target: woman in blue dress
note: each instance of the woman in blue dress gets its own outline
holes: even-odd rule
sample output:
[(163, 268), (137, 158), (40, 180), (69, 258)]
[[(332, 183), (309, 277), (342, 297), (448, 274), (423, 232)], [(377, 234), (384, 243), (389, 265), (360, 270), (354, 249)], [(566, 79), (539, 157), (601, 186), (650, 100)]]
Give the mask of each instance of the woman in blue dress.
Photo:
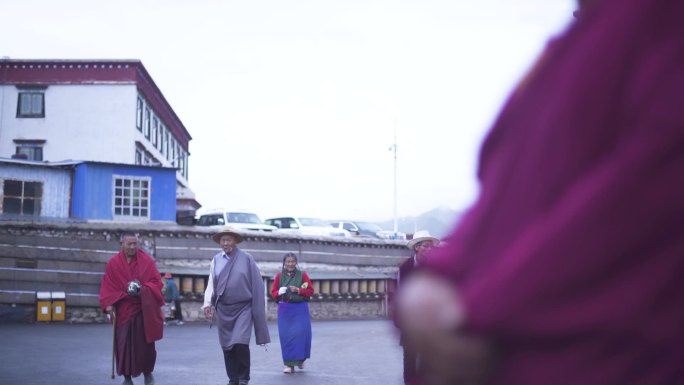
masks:
[(282, 271), (276, 274), (271, 292), (272, 297), (278, 302), (278, 329), (283, 361), (285, 366), (283, 372), (287, 374), (293, 373), (295, 366), (300, 369), (304, 369), (304, 361), (310, 357), (312, 336), (310, 315), (308, 303), (314, 292), (312, 283), (307, 273), (298, 268), (296, 254), (289, 253), (284, 256)]

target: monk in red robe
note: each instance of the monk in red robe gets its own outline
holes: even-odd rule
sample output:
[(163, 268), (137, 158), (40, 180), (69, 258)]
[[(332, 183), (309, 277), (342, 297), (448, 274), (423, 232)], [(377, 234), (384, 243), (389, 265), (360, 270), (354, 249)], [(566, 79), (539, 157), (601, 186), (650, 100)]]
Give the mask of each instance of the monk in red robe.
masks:
[(122, 250), (112, 257), (107, 264), (100, 291), (100, 306), (108, 314), (115, 312), (116, 325), (115, 329), (116, 342), (115, 346), (118, 375), (124, 375), (124, 385), (133, 385), (132, 378), (144, 374), (145, 385), (154, 385), (154, 378), (152, 374), (156, 361), (155, 341), (160, 340), (163, 334), (163, 317), (160, 309), (163, 303), (161, 276), (150, 256), (138, 248), (138, 238), (134, 233), (124, 233), (121, 239)]
[(427, 273), (403, 285), (398, 297), (401, 324), (427, 366), (426, 384), (552, 385), (627, 385), (684, 384), (684, 122), (684, 0), (594, 0), (578, 13), (577, 21), (547, 49), (537, 66), (510, 98), (481, 148), (479, 171), (480, 195), (443, 247), (426, 264)]

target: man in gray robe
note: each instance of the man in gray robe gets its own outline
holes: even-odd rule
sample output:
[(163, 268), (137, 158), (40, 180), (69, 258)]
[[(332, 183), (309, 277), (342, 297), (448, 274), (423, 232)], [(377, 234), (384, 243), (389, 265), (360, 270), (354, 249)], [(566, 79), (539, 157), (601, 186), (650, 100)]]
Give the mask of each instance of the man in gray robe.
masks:
[(212, 319), (216, 315), (219, 332), (219, 341), (223, 351), (226, 370), (229, 380), (229, 385), (247, 385), (250, 379), (250, 356), (249, 343), (253, 326), (257, 345), (265, 345), (271, 341), (266, 321), (265, 306), (265, 289), (260, 272), (252, 256), (236, 247), (244, 238), (232, 228), (226, 227), (213, 236), (213, 240), (221, 246), (222, 251), (213, 257), (210, 266), (209, 279), (204, 297), (203, 311), (206, 317)]

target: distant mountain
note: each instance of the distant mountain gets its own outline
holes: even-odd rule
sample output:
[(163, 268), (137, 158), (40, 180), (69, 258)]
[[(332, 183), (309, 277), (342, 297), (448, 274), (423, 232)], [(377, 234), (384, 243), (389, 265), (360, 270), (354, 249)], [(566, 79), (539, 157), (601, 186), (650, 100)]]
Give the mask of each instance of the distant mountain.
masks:
[[(416, 231), (421, 230), (428, 230), (433, 235), (440, 238), (448, 234), (460, 217), (461, 213), (448, 207), (441, 206), (419, 215), (415, 217), (403, 217), (397, 219), (398, 227), (398, 231), (408, 234), (412, 234)], [(380, 222), (376, 223), (385, 230), (394, 230), (394, 220)]]

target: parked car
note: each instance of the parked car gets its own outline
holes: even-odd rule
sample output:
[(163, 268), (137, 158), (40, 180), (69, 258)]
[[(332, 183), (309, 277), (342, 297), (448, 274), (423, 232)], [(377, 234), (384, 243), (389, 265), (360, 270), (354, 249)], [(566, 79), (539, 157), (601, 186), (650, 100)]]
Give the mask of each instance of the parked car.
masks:
[(281, 231), (289, 231), (303, 234), (321, 236), (346, 237), (352, 236), (349, 232), (343, 229), (335, 229), (322, 219), (306, 217), (277, 217), (264, 220), (266, 224), (276, 226)]
[(258, 231), (266, 231), (271, 232), (277, 230), (277, 227), (263, 223), (263, 221), (254, 213), (246, 211), (236, 211), (212, 210), (199, 216), (197, 223), (198, 226), (217, 226), (215, 227), (230, 226), (239, 229)]
[(401, 232), (394, 233), (394, 231), (384, 230), (378, 225), (370, 222), (343, 220), (336, 220), (334, 221), (329, 221), (329, 223), (332, 227), (346, 230), (353, 235), (363, 237), (370, 237), (382, 239), (395, 239), (406, 240), (406, 234)]

